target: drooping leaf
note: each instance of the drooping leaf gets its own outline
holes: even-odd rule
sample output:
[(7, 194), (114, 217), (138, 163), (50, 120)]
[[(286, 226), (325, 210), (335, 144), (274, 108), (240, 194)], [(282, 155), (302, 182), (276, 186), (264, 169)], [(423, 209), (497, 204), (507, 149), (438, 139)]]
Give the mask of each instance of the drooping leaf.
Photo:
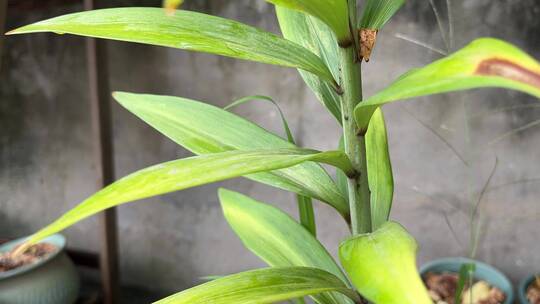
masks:
[(342, 293), (356, 299), (354, 291), (346, 287), (341, 280), (329, 273), (319, 269), (304, 267), (287, 267), (283, 268), (270, 268), (254, 270), (240, 273), (217, 279), (181, 292), (156, 302), (158, 304), (210, 304), (256, 304), (273, 303), (281, 301), (324, 292), (333, 291)]
[(299, 68), (315, 74), (333, 84), (336, 83), (327, 67), (315, 54), (297, 44), (293, 43), (275, 35), (235, 21), (223, 18), (195, 12), (183, 10), (176, 11), (171, 15), (165, 13), (161, 8), (111, 8), (70, 14), (46, 20), (22, 27), (7, 34), (19, 34), (41, 32), (65, 33), (93, 37), (141, 43), (204, 52), (236, 58), (289, 67)]
[[(271, 266), (275, 267), (296, 266), (314, 267), (330, 272), (344, 282), (348, 282), (346, 278), (334, 260), (319, 241), (287, 214), (272, 206), (259, 202), (239, 193), (220, 188), (219, 196), (225, 217), (228, 222), (247, 248)], [(324, 303), (344, 303), (344, 298), (334, 294), (322, 294), (314, 298)]]
[(361, 103), (355, 108), (355, 119), (361, 130), (365, 130), (374, 111), (379, 107), (389, 102), (427, 95), (483, 87), (499, 87), (518, 90), (540, 98), (540, 64), (534, 59), (518, 48), (506, 42), (490, 38), (482, 38), (474, 41), (459, 51), (445, 58), (436, 61), (422, 68), (413, 70), (400, 77), (392, 84), (380, 92)]
[[(339, 67), (338, 46), (336, 38), (332, 31), (324, 23), (313, 17), (284, 7), (276, 7), (276, 12), (281, 30), (285, 38), (301, 45), (308, 49), (320, 57), (332, 73), (336, 80), (339, 76)], [(312, 74), (299, 70), (300, 74), (306, 83), (311, 89), (322, 104), (329, 110), (339, 123), (341, 123), (340, 99), (334, 88), (328, 82), (324, 81)]]
[(350, 31), (348, 8), (347, 0), (265, 0), (276, 5), (306, 13), (319, 19), (328, 25), (334, 32), (340, 45), (347, 45), (351, 43), (352, 39)]
[[(275, 148), (294, 148), (294, 145), (247, 120), (217, 107), (207, 104), (183, 98), (176, 97), (116, 92), (114, 97), (120, 104), (172, 140), (196, 154), (205, 154), (235, 150), (249, 150)], [(348, 214), (348, 205), (327, 172), (318, 165), (313, 163), (304, 163), (297, 166), (277, 171), (253, 174), (245, 177), (306, 196), (313, 197), (325, 202), (332, 206), (346, 218)]]
[(167, 162), (146, 168), (131, 174), (115, 182), (94, 194), (51, 224), (39, 231), (30, 238), (28, 244), (34, 243), (50, 235), (60, 231), (81, 220), (108, 208), (129, 202), (219, 181), (253, 173), (289, 167), (307, 161), (316, 161), (336, 164), (340, 163), (344, 164), (348, 162), (348, 158), (340, 151), (319, 152), (305, 149), (282, 149), (278, 150), (230, 151), (181, 159)]
[(382, 28), (388, 21), (404, 4), (406, 0), (367, 0), (365, 4), (360, 22), (360, 28), (365, 29), (371, 29), (378, 30)]
[(377, 109), (374, 114), (369, 124), (368, 130), (366, 134), (366, 152), (368, 179), (371, 196), (371, 201), (372, 229), (376, 230), (388, 220), (392, 204), (394, 185), (388, 145), (386, 128), (383, 114), (381, 109)]
[(353, 236), (342, 243), (339, 250), (340, 259), (343, 266), (360, 294), (372, 303), (377, 304), (433, 304), (416, 268), (416, 258), (417, 244), (415, 240), (400, 224), (388, 221), (377, 230), (371, 233)]
[[(299, 214), (300, 222), (306, 229), (312, 233), (312, 235), (316, 236), (316, 229), (315, 218), (312, 200), (312, 198), (298, 194), (296, 194)], [(277, 109), (281, 118), (282, 122), (288, 141), (292, 144), (296, 144), (288, 123), (283, 112), (275, 100), (267, 96), (258, 95), (254, 95), (241, 98), (233, 102), (224, 108), (224, 109), (228, 110), (234, 107), (251, 101), (258, 100), (266, 101), (272, 103)]]

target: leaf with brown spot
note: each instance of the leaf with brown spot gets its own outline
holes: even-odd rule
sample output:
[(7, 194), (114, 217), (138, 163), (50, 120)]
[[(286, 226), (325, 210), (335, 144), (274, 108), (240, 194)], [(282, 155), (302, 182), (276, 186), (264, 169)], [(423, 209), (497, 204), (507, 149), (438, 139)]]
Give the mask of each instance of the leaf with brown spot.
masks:
[(412, 70), (398, 78), (395, 82), (383, 90), (358, 105), (355, 110), (355, 119), (361, 130), (365, 131), (373, 113), (379, 107), (390, 102), (433, 94), (485, 87), (498, 87), (512, 89), (524, 92), (540, 98), (540, 63), (517, 47), (501, 40), (490, 38), (482, 38), (474, 41), (462, 49), (449, 56), (434, 62), (422, 68)]

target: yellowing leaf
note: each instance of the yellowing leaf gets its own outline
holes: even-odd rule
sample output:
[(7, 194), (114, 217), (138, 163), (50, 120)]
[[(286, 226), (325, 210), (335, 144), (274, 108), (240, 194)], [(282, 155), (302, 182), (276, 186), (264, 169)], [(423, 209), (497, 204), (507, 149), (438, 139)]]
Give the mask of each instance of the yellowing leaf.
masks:
[(342, 151), (317, 152), (313, 150), (299, 149), (281, 149), (279, 150), (238, 151), (232, 151), (185, 158), (156, 165), (137, 171), (117, 181), (97, 192), (68, 212), (51, 224), (32, 235), (27, 243), (29, 245), (60, 231), (74, 224), (79, 221), (111, 207), (146, 198), (245, 175), (249, 174), (294, 166), (305, 161), (319, 161), (331, 164), (344, 164), (352, 169), (347, 157)]
[(518, 48), (506, 42), (490, 38), (482, 38), (474, 41), (464, 48), (449, 56), (434, 62), (422, 68), (414, 69), (398, 78), (395, 82), (375, 95), (360, 103), (355, 109), (355, 119), (361, 131), (365, 131), (373, 112), (379, 107), (389, 102), (427, 95), (475, 88), (490, 87), (498, 87), (518, 90), (540, 98), (540, 63)]
[(270, 268), (254, 270), (226, 276), (186, 290), (156, 302), (156, 304), (257, 304), (273, 303), (328, 291), (336, 291), (347, 295), (354, 299), (359, 300), (353, 289), (348, 289), (337, 277), (323, 270), (305, 267), (285, 267), (283, 268)]
[[(209, 104), (184, 98), (169, 96), (115, 92), (113, 97), (124, 107), (163, 134), (175, 142), (196, 154), (208, 154), (233, 150), (280, 149), (297, 147), (282, 138), (239, 116)], [(316, 163), (308, 162), (293, 167), (269, 172), (262, 172), (246, 176), (247, 178), (306, 196), (312, 197), (327, 203), (335, 208), (344, 218), (348, 218), (349, 209), (346, 201), (326, 171)]]
[(65, 33), (91, 37), (141, 43), (209, 53), (241, 59), (289, 67), (299, 68), (317, 75), (333, 84), (337, 85), (330, 71), (318, 56), (301, 46), (278, 36), (241, 23), (236, 21), (200, 13), (183, 10), (176, 11), (173, 16), (166, 16), (161, 8), (111, 8), (70, 14), (46, 20), (22, 27), (7, 34), (19, 34), (41, 32)]
[[(272, 267), (297, 266), (315, 267), (330, 272), (347, 284), (347, 280), (343, 273), (332, 257), (320, 242), (303, 227), (287, 214), (275, 207), (255, 200), (239, 193), (224, 189), (219, 189), (219, 196), (225, 218), (246, 247)], [(343, 296), (333, 293), (324, 293), (313, 297), (318, 303), (329, 304), (342, 304), (349, 303)]]

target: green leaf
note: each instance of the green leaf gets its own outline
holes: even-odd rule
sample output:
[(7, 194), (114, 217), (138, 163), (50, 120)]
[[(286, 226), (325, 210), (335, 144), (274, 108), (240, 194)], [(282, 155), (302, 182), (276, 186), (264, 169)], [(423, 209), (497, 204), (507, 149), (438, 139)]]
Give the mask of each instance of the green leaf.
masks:
[[(249, 121), (227, 111), (211, 105), (183, 98), (175, 97), (117, 92), (112, 95), (120, 104), (166, 136), (177, 143), (196, 154), (207, 154), (235, 150), (250, 150), (276, 148), (296, 148), (292, 144)], [(251, 179), (306, 196), (314, 197), (331, 205), (346, 218), (348, 217), (348, 205), (327, 172), (318, 165), (313, 163), (304, 163), (297, 166), (277, 171), (268, 172), (245, 176)]]
[[(302, 266), (319, 268), (329, 272), (339, 278), (344, 282), (349, 282), (331, 256), (317, 239), (310, 234), (307, 230), (288, 215), (279, 209), (252, 199), (239, 193), (220, 188), (219, 196), (225, 217), (228, 222), (247, 248), (271, 266), (277, 267), (292, 266)], [(335, 294), (326, 294), (314, 297), (322, 303), (343, 303), (343, 298)]]
[[(300, 195), (297, 195), (296, 198), (297, 200), (300, 224), (307, 230), (316, 238), (316, 226), (314, 208), (312, 198)], [(341, 170), (336, 170), (339, 171)]]
[[(336, 170), (336, 184), (338, 188), (347, 201), (348, 201), (348, 178), (342, 171), (338, 170)], [(344, 141), (343, 136), (341, 136), (338, 144), (338, 148), (339, 150), (344, 152)]]
[(349, 45), (352, 40), (349, 24), (349, 20), (348, 5), (346, 0), (265, 0), (276, 5), (306, 13), (319, 19), (328, 25), (334, 32), (340, 45)]
[(353, 236), (342, 243), (339, 250), (341, 263), (359, 293), (372, 303), (377, 304), (433, 304), (416, 268), (416, 258), (417, 244), (415, 240), (400, 224), (393, 222), (386, 222), (377, 230), (371, 233)]
[(454, 303), (462, 303), (462, 297), (466, 284), (472, 285), (472, 281), (474, 278), (474, 274), (476, 270), (476, 264), (472, 263), (465, 263), (460, 267), (458, 283), (457, 286), (454, 299)]
[(279, 113), (286, 136), (288, 141), (292, 144), (296, 144), (288, 123), (283, 112), (278, 104), (271, 97), (260, 95), (250, 95), (252, 96), (247, 96), (234, 101), (230, 104), (225, 107), (224, 106), (224, 110), (229, 110), (234, 107), (238, 106), (245, 103), (257, 100), (266, 101), (272, 103), (277, 109)]
[[(303, 46), (319, 56), (331, 71), (335, 79), (339, 77), (339, 68), (338, 47), (336, 37), (330, 29), (323, 23), (317, 19), (306, 14), (282, 7), (276, 7), (276, 12), (281, 30), (285, 38)], [(335, 91), (331, 84), (310, 73), (299, 70), (301, 76), (314, 93), (318, 99), (332, 114), (341, 125), (341, 109), (339, 96)]]
[(60, 231), (81, 220), (108, 208), (129, 202), (210, 183), (258, 172), (290, 167), (306, 161), (315, 161), (336, 164), (346, 164), (349, 160), (343, 152), (339, 151), (318, 152), (313, 150), (301, 149), (281, 149), (279, 150), (238, 151), (231, 151), (181, 159), (163, 163), (146, 168), (131, 174), (119, 180), (99, 191), (68, 212), (51, 224), (39, 231), (31, 237), (28, 243), (34, 243), (48, 236)]
[(362, 17), (360, 20), (360, 28), (365, 29), (373, 29), (377, 30), (381, 29), (398, 10), (405, 4), (405, 0), (367, 0), (363, 12)]
[(371, 204), (372, 226), (373, 230), (376, 230), (388, 220), (392, 204), (394, 186), (391, 163), (388, 146), (386, 127), (383, 114), (381, 109), (377, 109), (370, 121), (366, 137), (366, 151), (367, 167), (369, 187), (371, 194)]
[(161, 300), (155, 303), (162, 304), (170, 303), (177, 304), (256, 304), (273, 303), (281, 301), (324, 292), (333, 291), (345, 294), (353, 298), (357, 298), (353, 290), (349, 289), (335, 276), (323, 270), (304, 267), (287, 267), (285, 268), (270, 268), (254, 270), (235, 274), (199, 285)]
[(411, 71), (402, 76), (392, 84), (382, 91), (360, 103), (355, 109), (355, 119), (361, 130), (365, 130), (374, 111), (379, 107), (389, 102), (426, 95), (484, 87), (499, 87), (518, 90), (540, 98), (540, 64), (534, 59), (518, 48), (506, 42), (490, 38), (482, 38), (474, 41), (464, 48), (457, 52), (422, 68)]
[[(312, 233), (312, 235), (316, 236), (316, 228), (314, 212), (313, 208), (312, 199), (309, 197), (297, 194), (297, 201), (299, 213), (300, 222), (306, 229)], [(266, 101), (272, 103), (277, 109), (281, 118), (284, 129), (288, 140), (291, 144), (295, 144), (294, 136), (293, 136), (288, 123), (286, 119), (284, 114), (278, 104), (271, 98), (267, 96), (258, 95), (254, 95), (241, 98), (233, 102), (223, 109), (228, 110), (231, 108), (251, 101), (258, 100)]]
[(92, 37), (134, 42), (203, 52), (282, 66), (299, 68), (317, 75), (333, 84), (336, 83), (332, 75), (321, 59), (303, 47), (275, 35), (235, 21), (205, 14), (183, 10), (176, 11), (172, 15), (159, 8), (111, 8), (70, 14), (50, 19), (22, 27), (7, 34), (19, 34), (39, 32), (46, 32), (65, 33)]

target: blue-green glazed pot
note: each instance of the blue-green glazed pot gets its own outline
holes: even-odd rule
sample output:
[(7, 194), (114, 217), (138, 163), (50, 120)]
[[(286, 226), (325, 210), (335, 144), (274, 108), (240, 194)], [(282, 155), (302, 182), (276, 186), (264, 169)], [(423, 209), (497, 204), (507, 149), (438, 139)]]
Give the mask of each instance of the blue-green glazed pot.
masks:
[(526, 292), (529, 285), (535, 280), (536, 276), (537, 275), (532, 275), (524, 279), (519, 283), (518, 290), (518, 296), (520, 303), (521, 304), (530, 304), (526, 296)]
[(514, 299), (514, 294), (512, 285), (508, 279), (503, 273), (491, 266), (482, 262), (462, 257), (455, 258), (445, 258), (432, 261), (425, 264), (419, 269), (422, 276), (429, 272), (439, 273), (444, 272), (450, 272), (459, 273), (461, 266), (467, 263), (476, 263), (475, 279), (488, 282), (489, 284), (498, 288), (506, 294), (506, 299), (503, 304), (512, 304)]
[[(59, 249), (54, 253), (32, 264), (27, 265), (5, 272), (0, 272), (0, 303), (5, 304), (71, 304), (75, 302), (78, 296), (80, 283), (78, 274), (72, 262), (65, 253), (65, 238), (61, 235), (57, 234), (44, 239), (42, 242), (53, 244)], [(5, 252), (9, 251), (14, 247), (23, 242), (27, 238), (22, 238), (4, 244), (0, 246), (0, 252)]]

